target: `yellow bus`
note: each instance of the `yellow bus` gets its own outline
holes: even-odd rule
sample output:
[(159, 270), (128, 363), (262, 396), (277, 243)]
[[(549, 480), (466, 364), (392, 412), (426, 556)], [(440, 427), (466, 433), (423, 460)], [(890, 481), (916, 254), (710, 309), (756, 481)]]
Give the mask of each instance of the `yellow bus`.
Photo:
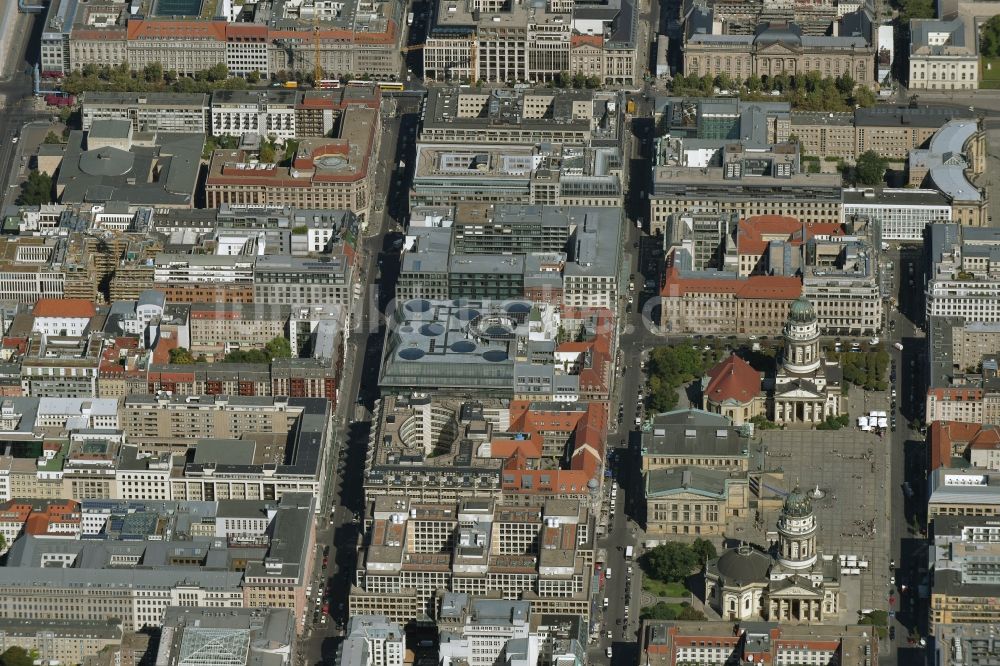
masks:
[(403, 83), (399, 82), (378, 82), (377, 85), (380, 90), (385, 91), (403, 91), (404, 87)]

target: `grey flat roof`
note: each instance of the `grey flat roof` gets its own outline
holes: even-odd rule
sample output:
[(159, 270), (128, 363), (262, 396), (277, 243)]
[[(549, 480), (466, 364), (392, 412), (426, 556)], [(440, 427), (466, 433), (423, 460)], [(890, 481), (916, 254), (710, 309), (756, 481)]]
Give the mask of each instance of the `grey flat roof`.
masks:
[(736, 457), (745, 457), (749, 455), (749, 438), (740, 435), (740, 429), (734, 426), (728, 418), (698, 409), (685, 409), (658, 414), (653, 417), (651, 430), (642, 434), (642, 455), (694, 455)]
[(878, 206), (933, 206), (950, 207), (949, 201), (940, 191), (933, 189), (884, 188), (849, 188), (843, 190), (843, 196), (844, 204)]

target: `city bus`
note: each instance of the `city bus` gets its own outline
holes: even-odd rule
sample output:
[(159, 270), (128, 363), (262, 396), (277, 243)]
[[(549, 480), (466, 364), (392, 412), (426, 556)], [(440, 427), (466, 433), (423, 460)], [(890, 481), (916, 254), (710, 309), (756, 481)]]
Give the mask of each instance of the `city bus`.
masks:
[(340, 81), (336, 79), (320, 79), (316, 85), (317, 89), (329, 90), (330, 89), (339, 89), (341, 85)]
[(385, 91), (403, 91), (404, 87), (403, 83), (399, 82), (378, 82), (377, 85), (380, 90)]

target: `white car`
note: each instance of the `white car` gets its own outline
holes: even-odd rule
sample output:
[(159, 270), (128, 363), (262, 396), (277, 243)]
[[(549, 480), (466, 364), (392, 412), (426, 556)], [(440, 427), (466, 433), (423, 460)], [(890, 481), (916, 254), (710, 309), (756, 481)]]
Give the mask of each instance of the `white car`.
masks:
[(606, 649), (606, 656), (609, 658), (613, 657), (612, 656), (612, 647), (610, 646), (609, 645)]
[(878, 337), (872, 337), (869, 342), (870, 345), (875, 345), (879, 344), (880, 340)]
[(19, 137), (15, 136), (12, 138), (12, 142), (13, 144), (17, 144), (19, 140)]

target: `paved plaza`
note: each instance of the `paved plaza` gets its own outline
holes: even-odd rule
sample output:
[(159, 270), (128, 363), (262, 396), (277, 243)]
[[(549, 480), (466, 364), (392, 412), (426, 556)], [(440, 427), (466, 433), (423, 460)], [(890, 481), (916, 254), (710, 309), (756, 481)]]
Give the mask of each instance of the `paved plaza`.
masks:
[[(752, 469), (756, 469), (759, 463), (769, 473), (784, 475), (781, 485), (772, 489), (777, 493), (787, 492), (797, 484), (811, 491), (818, 486), (822, 496), (813, 502), (819, 529), (817, 544), (824, 555), (852, 555), (869, 565), (860, 575), (848, 575), (843, 578), (845, 620), (856, 619), (855, 611), (861, 608), (886, 608), (888, 592), (888, 531), (886, 527), (886, 468), (888, 439), (849, 428), (837, 431), (794, 429), (761, 431), (759, 448), (755, 447)], [(762, 507), (757, 514), (735, 524), (736, 533), (728, 536), (766, 546), (777, 539), (776, 524), (781, 506)]]

